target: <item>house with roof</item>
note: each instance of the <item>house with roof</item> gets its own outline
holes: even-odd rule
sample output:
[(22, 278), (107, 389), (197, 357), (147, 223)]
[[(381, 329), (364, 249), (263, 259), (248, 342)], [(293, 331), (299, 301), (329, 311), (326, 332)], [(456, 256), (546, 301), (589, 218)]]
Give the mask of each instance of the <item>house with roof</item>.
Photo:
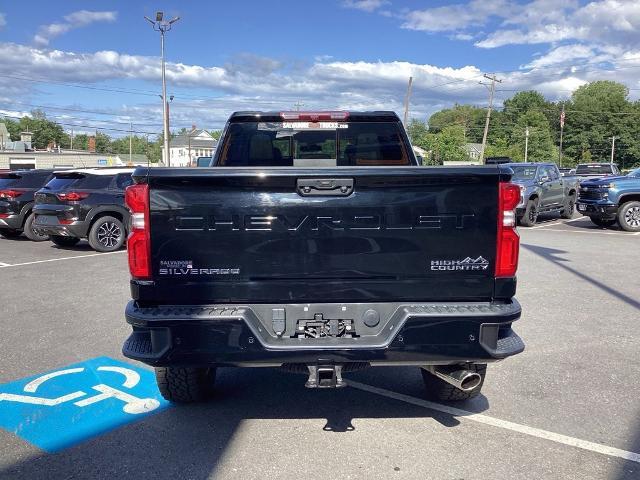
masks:
[[(170, 146), (170, 165), (173, 167), (183, 167), (195, 165), (197, 157), (212, 156), (216, 150), (217, 142), (205, 129), (197, 129), (194, 125), (189, 132), (177, 135), (171, 139)], [(162, 159), (166, 158), (163, 145), (162, 150)]]

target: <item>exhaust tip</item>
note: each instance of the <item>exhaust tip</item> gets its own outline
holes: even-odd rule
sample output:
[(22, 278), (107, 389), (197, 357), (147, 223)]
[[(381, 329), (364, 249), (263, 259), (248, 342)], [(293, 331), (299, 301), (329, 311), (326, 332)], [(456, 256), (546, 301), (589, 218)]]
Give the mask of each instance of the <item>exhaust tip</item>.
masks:
[(467, 371), (465, 375), (461, 379), (459, 388), (464, 391), (470, 391), (477, 387), (481, 383), (482, 379), (480, 375), (474, 372), (469, 372)]

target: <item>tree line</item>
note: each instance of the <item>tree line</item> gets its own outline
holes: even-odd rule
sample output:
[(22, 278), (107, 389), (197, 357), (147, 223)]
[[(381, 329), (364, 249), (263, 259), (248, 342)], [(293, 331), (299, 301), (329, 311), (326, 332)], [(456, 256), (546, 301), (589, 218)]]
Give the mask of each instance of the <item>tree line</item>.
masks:
[[(0, 120), (6, 126), (12, 141), (20, 140), (20, 133), (27, 131), (32, 133), (32, 147), (39, 150), (45, 149), (52, 145), (58, 146), (62, 149), (89, 150), (89, 137), (95, 137), (95, 147), (97, 153), (109, 155), (128, 154), (130, 145), (130, 135), (115, 138), (98, 130), (95, 135), (77, 134), (72, 137), (61, 125), (47, 118), (45, 113), (40, 110), (33, 110), (30, 116), (23, 117), (17, 120), (6, 118)], [(146, 154), (152, 163), (160, 162), (163, 140), (163, 134), (156, 135), (151, 138), (147, 135), (134, 134), (132, 138), (132, 154)], [(180, 134), (188, 134), (188, 129), (182, 128), (178, 132), (170, 134), (172, 138)], [(209, 132), (216, 140), (220, 135), (220, 131), (215, 130)]]
[[(565, 114), (562, 148), (562, 166), (572, 166), (582, 162), (610, 162), (612, 139), (615, 135), (614, 162), (622, 168), (640, 167), (640, 101), (629, 101), (629, 90), (625, 85), (611, 81), (597, 81), (578, 87), (567, 101), (549, 102), (541, 93), (532, 90), (517, 93), (503, 102), (503, 108), (492, 112), (488, 134), (485, 156), (507, 156), (516, 161), (524, 161), (526, 133), (529, 129), (528, 148), (528, 161), (538, 162), (547, 161), (560, 162), (560, 124), (563, 107)], [(429, 151), (428, 164), (440, 164), (446, 160), (468, 160), (468, 154), (464, 147), (466, 143), (481, 143), (487, 110), (475, 106), (457, 104), (453, 107), (436, 112), (425, 122), (413, 119), (407, 127), (413, 144)]]

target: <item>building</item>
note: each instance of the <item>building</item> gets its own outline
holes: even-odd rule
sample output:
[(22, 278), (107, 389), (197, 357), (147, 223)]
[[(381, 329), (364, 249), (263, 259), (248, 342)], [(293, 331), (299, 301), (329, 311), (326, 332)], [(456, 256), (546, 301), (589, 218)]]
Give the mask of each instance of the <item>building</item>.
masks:
[[(212, 156), (216, 150), (217, 142), (205, 129), (196, 129), (194, 125), (188, 133), (177, 135), (171, 139), (170, 146), (170, 165), (173, 167), (184, 167), (194, 165), (198, 157)], [(162, 147), (162, 158), (165, 159), (164, 147)]]
[(467, 155), (471, 161), (479, 161), (481, 155), (482, 149), (482, 144), (478, 143), (467, 143), (464, 147), (465, 151)]

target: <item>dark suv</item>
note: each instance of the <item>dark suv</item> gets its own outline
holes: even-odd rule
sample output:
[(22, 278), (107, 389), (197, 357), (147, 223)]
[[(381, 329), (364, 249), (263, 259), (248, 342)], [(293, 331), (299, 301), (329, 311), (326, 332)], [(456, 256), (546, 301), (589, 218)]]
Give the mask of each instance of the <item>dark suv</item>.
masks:
[(49, 237), (33, 227), (34, 215), (32, 211), (34, 204), (34, 193), (44, 186), (53, 176), (53, 170), (25, 170), (0, 173), (0, 235), (7, 238), (19, 237), (23, 231), (27, 238), (33, 241), (43, 241), (48, 239)]
[(114, 251), (122, 247), (126, 238), (126, 231), (129, 221), (129, 213), (124, 204), (124, 189), (132, 183), (131, 173), (134, 169), (118, 168), (90, 168), (55, 173), (53, 178), (34, 195), (36, 203), (33, 209), (36, 216), (34, 224), (40, 230), (49, 235), (51, 240), (58, 246), (73, 246), (83, 238), (87, 239), (94, 250), (101, 252)]

